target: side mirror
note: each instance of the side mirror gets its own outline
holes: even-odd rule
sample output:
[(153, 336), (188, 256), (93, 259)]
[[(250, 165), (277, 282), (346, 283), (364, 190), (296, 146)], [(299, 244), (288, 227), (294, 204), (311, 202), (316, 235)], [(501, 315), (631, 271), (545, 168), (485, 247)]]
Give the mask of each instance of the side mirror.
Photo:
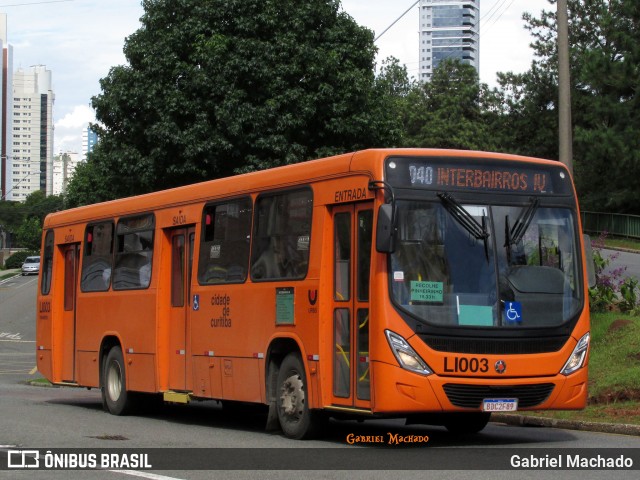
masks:
[(393, 253), (395, 250), (395, 239), (396, 241), (394, 206), (393, 204), (384, 204), (379, 207), (376, 234), (376, 250), (381, 253)]
[(590, 236), (584, 233), (583, 239), (585, 254), (585, 258), (587, 270), (588, 284), (589, 288), (594, 288), (596, 284), (596, 276), (595, 269), (594, 256)]

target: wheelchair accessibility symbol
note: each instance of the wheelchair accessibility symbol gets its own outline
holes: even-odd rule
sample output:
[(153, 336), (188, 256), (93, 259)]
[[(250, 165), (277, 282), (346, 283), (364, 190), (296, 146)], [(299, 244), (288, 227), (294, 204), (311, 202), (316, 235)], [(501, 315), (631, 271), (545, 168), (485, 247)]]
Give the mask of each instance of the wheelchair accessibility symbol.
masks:
[(198, 311), (200, 308), (200, 303), (199, 305), (200, 298), (199, 294), (194, 294), (193, 299), (193, 309), (194, 311)]
[(505, 302), (504, 311), (506, 320), (508, 324), (518, 324), (522, 322), (522, 306), (520, 302)]

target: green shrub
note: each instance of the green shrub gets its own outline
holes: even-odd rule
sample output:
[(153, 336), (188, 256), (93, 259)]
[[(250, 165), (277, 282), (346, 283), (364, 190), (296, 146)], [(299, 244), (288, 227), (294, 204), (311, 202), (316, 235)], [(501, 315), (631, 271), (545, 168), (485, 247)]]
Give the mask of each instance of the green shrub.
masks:
[(21, 251), (17, 252), (7, 259), (5, 263), (6, 268), (9, 269), (20, 268), (27, 256), (36, 256), (41, 254), (39, 252), (27, 251)]

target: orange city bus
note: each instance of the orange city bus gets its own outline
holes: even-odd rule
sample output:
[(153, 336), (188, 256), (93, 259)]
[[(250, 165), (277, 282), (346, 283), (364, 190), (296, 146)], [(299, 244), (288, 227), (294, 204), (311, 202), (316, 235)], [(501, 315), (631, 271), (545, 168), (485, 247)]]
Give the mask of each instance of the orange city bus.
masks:
[(288, 438), (311, 437), (328, 417), (370, 418), (405, 417), (411, 423), (442, 425), (454, 432), (477, 432), (486, 426), (492, 412), (546, 409), (582, 409), (586, 403), (590, 328), (583, 235), (575, 192), (569, 172), (558, 162), (493, 153), (422, 149), (383, 149), (362, 151), (49, 214), (44, 223), (37, 321), (37, 367), (52, 383), (101, 389), (104, 408), (114, 415), (125, 414), (155, 393), (168, 402), (214, 399), (231, 405), (247, 402), (268, 405), (267, 427), (280, 427)]

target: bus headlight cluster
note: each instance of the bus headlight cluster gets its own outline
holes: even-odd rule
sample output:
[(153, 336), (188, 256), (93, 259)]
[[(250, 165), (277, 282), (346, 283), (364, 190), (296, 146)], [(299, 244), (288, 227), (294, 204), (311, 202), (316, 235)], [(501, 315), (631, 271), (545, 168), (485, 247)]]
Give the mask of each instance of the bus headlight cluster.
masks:
[(433, 373), (426, 363), (413, 349), (403, 337), (389, 330), (385, 330), (386, 337), (393, 353), (401, 367), (407, 370), (424, 375), (429, 375)]
[(569, 375), (582, 367), (584, 363), (587, 353), (590, 341), (590, 333), (586, 333), (580, 340), (574, 349), (571, 355), (565, 364), (560, 373), (564, 375)]

